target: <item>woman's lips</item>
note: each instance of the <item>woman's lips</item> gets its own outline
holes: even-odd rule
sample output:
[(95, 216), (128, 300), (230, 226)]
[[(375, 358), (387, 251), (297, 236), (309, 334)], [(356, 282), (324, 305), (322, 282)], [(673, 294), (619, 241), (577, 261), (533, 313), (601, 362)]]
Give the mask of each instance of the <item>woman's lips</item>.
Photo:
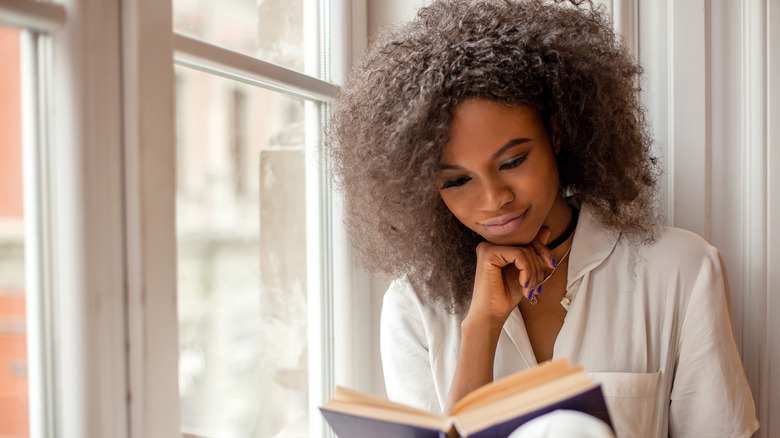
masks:
[(505, 235), (514, 232), (521, 225), (524, 219), (526, 211), (522, 211), (524, 212), (507, 215), (479, 223), (491, 234), (497, 236)]

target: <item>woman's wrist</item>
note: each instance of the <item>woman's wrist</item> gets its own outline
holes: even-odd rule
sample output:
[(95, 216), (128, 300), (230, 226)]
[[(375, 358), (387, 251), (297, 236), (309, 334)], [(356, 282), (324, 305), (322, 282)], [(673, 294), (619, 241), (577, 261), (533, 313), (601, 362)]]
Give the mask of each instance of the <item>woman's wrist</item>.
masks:
[(503, 323), (489, 318), (481, 318), (471, 315), (467, 315), (461, 323), (461, 342), (471, 343), (476, 342), (485, 345), (497, 345), (498, 339), (503, 328)]

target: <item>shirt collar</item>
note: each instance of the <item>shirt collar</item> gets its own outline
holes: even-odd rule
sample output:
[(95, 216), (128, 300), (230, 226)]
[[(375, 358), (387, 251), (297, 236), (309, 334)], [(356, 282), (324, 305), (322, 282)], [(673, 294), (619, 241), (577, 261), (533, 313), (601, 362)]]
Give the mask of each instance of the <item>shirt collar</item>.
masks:
[(587, 273), (595, 268), (603, 262), (613, 250), (620, 236), (620, 232), (601, 225), (595, 217), (593, 208), (584, 202), (581, 207), (578, 223), (576, 227), (569, 259), (567, 289)]

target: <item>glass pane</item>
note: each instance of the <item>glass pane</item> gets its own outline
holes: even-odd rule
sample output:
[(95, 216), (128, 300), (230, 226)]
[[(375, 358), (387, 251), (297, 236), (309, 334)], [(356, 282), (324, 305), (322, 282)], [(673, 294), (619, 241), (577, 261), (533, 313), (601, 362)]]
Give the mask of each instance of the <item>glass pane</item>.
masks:
[(25, 437), (29, 435), (25, 305), (23, 203), (22, 184), (22, 150), (20, 30), (0, 26), (0, 117), (0, 437)]
[(216, 45), (252, 56), (292, 69), (315, 75), (316, 60), (305, 60), (304, 43), (316, 42), (316, 15), (305, 17), (304, 12), (317, 14), (317, 0), (173, 0), (174, 22), (174, 31)]
[(176, 67), (177, 112), (177, 213), (180, 346), (180, 386), (183, 433), (206, 437), (304, 437), (308, 435), (308, 393), (304, 142), (304, 101), (182, 67)]

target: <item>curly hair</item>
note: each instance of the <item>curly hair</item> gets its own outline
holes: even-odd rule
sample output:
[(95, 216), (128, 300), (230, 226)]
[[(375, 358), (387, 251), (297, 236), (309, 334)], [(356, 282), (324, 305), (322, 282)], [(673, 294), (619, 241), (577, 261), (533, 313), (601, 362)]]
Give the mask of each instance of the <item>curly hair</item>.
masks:
[(539, 112), (550, 135), (561, 145), (557, 158), (561, 190), (592, 206), (602, 225), (635, 235), (648, 232), (656, 220), (652, 205), (655, 194), (656, 169), (643, 108), (639, 101), (641, 68), (615, 34), (604, 9), (573, 0), (566, 4), (541, 0), (443, 0), (421, 9), (416, 19), (403, 26), (387, 29), (375, 37), (366, 55), (353, 70), (335, 105), (325, 141), (337, 183), (345, 194), (347, 226), (362, 264), (372, 271), (392, 276), (406, 275), (422, 296), (455, 311), (462, 311), (470, 299), (476, 262), (475, 246), (483, 239), (456, 219), (442, 201), (436, 183), (443, 146), (449, 141), (449, 129), (456, 104), (475, 97), (516, 105), (527, 105)]

